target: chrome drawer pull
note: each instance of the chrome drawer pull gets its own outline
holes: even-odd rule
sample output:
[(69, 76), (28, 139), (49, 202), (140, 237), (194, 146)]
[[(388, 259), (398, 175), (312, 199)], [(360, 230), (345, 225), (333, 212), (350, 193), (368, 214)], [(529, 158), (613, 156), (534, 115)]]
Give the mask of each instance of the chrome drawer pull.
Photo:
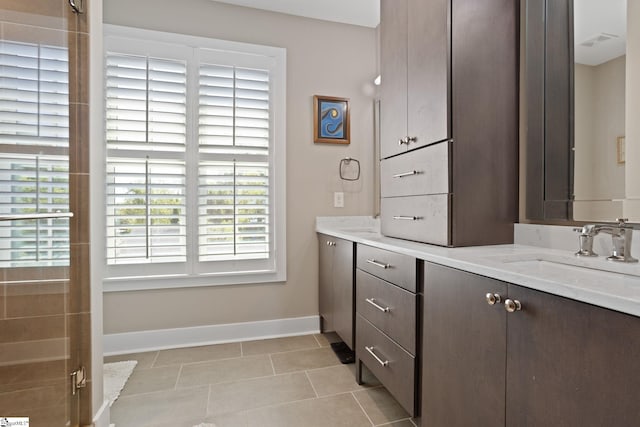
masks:
[(390, 309), (389, 307), (382, 307), (381, 305), (377, 304), (375, 298), (366, 298), (365, 301), (376, 308), (377, 309), (385, 313), (387, 313), (391, 310)]
[(378, 267), (385, 269), (388, 269), (392, 266), (389, 264), (384, 264), (379, 262), (374, 259), (367, 259), (366, 262), (370, 264), (372, 264)]
[(396, 174), (391, 177), (396, 178), (402, 178), (408, 176), (416, 175), (420, 173), (419, 172), (415, 170), (412, 171), (403, 173)]
[(374, 352), (374, 347), (369, 347), (365, 346), (366, 351), (372, 355), (376, 360), (379, 363), (384, 367), (387, 367), (389, 363), (388, 359), (384, 361), (377, 356)]
[(405, 220), (416, 221), (420, 219), (419, 217), (413, 216), (393, 216), (393, 219), (396, 220)]

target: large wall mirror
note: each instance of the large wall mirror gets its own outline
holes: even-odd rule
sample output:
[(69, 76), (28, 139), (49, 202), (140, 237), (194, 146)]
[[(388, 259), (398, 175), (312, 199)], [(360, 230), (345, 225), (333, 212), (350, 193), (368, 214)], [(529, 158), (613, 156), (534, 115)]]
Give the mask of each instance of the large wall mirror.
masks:
[(640, 180), (640, 160), (630, 145), (636, 124), (627, 122), (628, 118), (639, 117), (629, 112), (635, 102), (629, 99), (628, 85), (640, 84), (640, 74), (630, 72), (640, 61), (640, 41), (628, 40), (627, 25), (640, 10), (634, 1), (620, 0), (526, 0), (524, 28), (526, 151), (526, 219), (545, 222), (610, 222), (620, 217), (628, 217), (632, 222), (640, 223), (640, 213), (634, 180)]

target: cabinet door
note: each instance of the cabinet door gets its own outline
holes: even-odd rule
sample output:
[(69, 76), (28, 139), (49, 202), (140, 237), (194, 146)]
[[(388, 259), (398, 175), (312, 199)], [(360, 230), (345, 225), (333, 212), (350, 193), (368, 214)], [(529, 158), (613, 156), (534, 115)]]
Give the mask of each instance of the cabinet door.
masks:
[(380, 158), (386, 158), (406, 151), (407, 144), (399, 144), (399, 140), (407, 137), (407, 0), (381, 0), (380, 47), (381, 59), (380, 114)]
[(332, 245), (335, 240), (329, 236), (318, 234), (319, 248), (319, 311), (321, 318), (321, 332), (328, 332), (334, 330), (333, 308), (333, 256), (334, 248)]
[(336, 244), (333, 248), (333, 326), (336, 332), (348, 346), (353, 350), (354, 299), (353, 301), (354, 285), (354, 260), (353, 249), (354, 243), (349, 241), (334, 238), (333, 240)]
[(412, 149), (450, 138), (449, 116), (450, 112), (449, 100), (450, 86), (449, 78), (450, 62), (450, 13), (449, 6), (452, 0), (409, 0), (408, 11), (408, 136), (416, 139), (408, 144), (408, 148)]
[(422, 422), (424, 426), (435, 427), (489, 427), (504, 426), (505, 402), (505, 388), (506, 312), (501, 304), (488, 305), (484, 296), (488, 293), (506, 295), (507, 285), (502, 282), (434, 264), (425, 263), (423, 320), (422, 389)]
[(640, 319), (636, 317), (509, 284), (509, 297), (521, 301), (522, 310), (508, 315), (507, 358), (507, 427), (548, 426), (578, 427), (599, 426), (631, 427), (640, 425), (640, 408), (638, 396), (640, 392)]

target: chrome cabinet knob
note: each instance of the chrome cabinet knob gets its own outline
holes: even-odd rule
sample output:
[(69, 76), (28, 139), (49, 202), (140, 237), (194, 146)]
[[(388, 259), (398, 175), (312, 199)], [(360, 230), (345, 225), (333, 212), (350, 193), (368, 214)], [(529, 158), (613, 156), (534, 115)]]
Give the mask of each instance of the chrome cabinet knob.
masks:
[(506, 299), (504, 303), (505, 309), (507, 312), (511, 313), (522, 310), (522, 306), (520, 302), (521, 301), (516, 300)]
[(408, 146), (409, 141), (408, 137), (403, 138), (399, 139), (398, 144), (400, 145), (407, 144)]
[(411, 142), (416, 143), (418, 139), (416, 136), (412, 136), (414, 137), (409, 137), (405, 138), (407, 139), (407, 144), (411, 143), (413, 143)]
[(487, 293), (485, 297), (488, 304), (493, 306), (494, 305), (497, 303), (501, 303), (502, 300), (500, 295), (496, 293)]

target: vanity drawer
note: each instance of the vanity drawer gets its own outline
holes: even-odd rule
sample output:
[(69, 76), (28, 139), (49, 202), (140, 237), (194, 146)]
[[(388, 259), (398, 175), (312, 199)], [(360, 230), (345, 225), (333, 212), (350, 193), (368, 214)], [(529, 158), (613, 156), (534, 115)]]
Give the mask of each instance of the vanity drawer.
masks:
[(389, 251), (369, 246), (358, 244), (357, 249), (357, 268), (358, 268), (412, 292), (416, 292), (416, 259), (410, 256)]
[(362, 316), (410, 353), (416, 355), (416, 316), (417, 298), (416, 294), (409, 292), (390, 283), (384, 281), (358, 269), (356, 273), (356, 293), (357, 297), (356, 312)]
[(388, 197), (433, 194), (449, 193), (449, 141), (436, 144), (381, 161), (380, 168), (381, 197)]
[(381, 198), (381, 233), (386, 236), (445, 246), (449, 244), (449, 216), (450, 194), (437, 194), (433, 195), (386, 198)]
[(376, 377), (405, 409), (413, 416), (415, 415), (415, 373), (416, 369), (415, 358), (387, 337), (361, 316), (357, 314), (356, 327), (356, 363), (360, 360)]

